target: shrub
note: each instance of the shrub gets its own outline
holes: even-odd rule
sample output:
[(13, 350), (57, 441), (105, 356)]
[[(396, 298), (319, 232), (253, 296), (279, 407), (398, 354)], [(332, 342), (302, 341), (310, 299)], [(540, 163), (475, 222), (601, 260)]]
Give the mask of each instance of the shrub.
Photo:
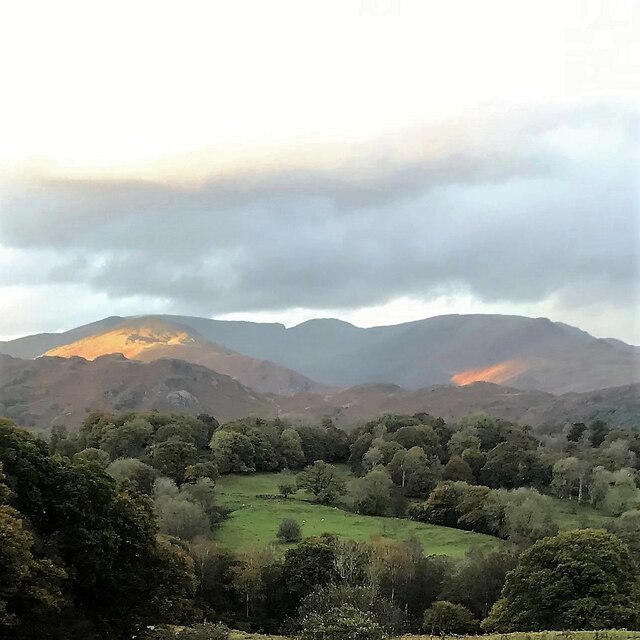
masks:
[(287, 543), (299, 542), (302, 538), (302, 532), (300, 524), (294, 519), (287, 518), (281, 522), (277, 533), (277, 537), (280, 542)]
[(370, 613), (366, 613), (349, 605), (344, 605), (322, 614), (313, 614), (304, 620), (301, 640), (359, 640), (386, 640), (387, 637), (383, 630)]
[(177, 640), (228, 640), (231, 631), (223, 624), (219, 624), (203, 623), (190, 628), (183, 629), (177, 636)]
[(437, 601), (425, 612), (423, 622), (424, 630), (432, 634), (447, 635), (455, 634), (460, 635), (470, 634), (477, 631), (479, 627), (478, 623), (469, 610), (463, 606), (446, 601)]

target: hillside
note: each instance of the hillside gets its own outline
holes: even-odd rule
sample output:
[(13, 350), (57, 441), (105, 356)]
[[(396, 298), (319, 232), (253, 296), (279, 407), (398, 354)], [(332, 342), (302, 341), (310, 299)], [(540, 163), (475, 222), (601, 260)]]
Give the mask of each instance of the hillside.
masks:
[(505, 419), (536, 425), (547, 423), (561, 425), (568, 421), (604, 419), (615, 426), (638, 426), (640, 422), (640, 384), (580, 394), (574, 393), (557, 396), (543, 392), (522, 390), (489, 383), (479, 383), (458, 387), (452, 385), (410, 390), (391, 385), (372, 384), (322, 393), (301, 393), (291, 396), (254, 393), (231, 378), (199, 365), (175, 359), (153, 359), (146, 363), (128, 360), (120, 355), (101, 356), (92, 361), (77, 357), (42, 357), (35, 360), (25, 360), (0, 355), (0, 414), (10, 417), (25, 425), (43, 429), (55, 424), (78, 425), (89, 409), (108, 409), (117, 411), (157, 409), (193, 413), (208, 412), (224, 421), (253, 414), (268, 417), (279, 415), (293, 420), (316, 421), (328, 415), (340, 426), (352, 425), (385, 413), (404, 413), (427, 412), (453, 422), (480, 411)]
[[(522, 389), (546, 391), (552, 393), (583, 392), (640, 382), (640, 353), (637, 348), (614, 339), (598, 339), (579, 329), (543, 318), (495, 315), (446, 315), (398, 325), (363, 328), (335, 319), (316, 319), (288, 329), (280, 324), (225, 321), (186, 316), (149, 316), (131, 320), (111, 318), (61, 334), (40, 334), (0, 344), (0, 352), (21, 357), (35, 357), (49, 350), (52, 354), (79, 353), (80, 343), (60, 350), (63, 345), (86, 340), (99, 327), (107, 333), (120, 322), (148, 325), (160, 322), (182, 329), (197, 339), (170, 344), (145, 344), (134, 357), (145, 359), (164, 356), (183, 358), (229, 374), (260, 392), (295, 393), (314, 390), (314, 380), (328, 386), (344, 388), (367, 383), (389, 383), (412, 389), (448, 384), (464, 385), (479, 381), (492, 382)], [(274, 370), (274, 362), (287, 370)]]
[(582, 392), (640, 382), (640, 355), (637, 349), (618, 340), (600, 340), (579, 329), (543, 318), (495, 315), (446, 315), (398, 325), (362, 328), (334, 319), (312, 320), (288, 329), (281, 325), (225, 322), (180, 316), (181, 323), (195, 327), (206, 337), (253, 356), (273, 360), (326, 384), (345, 387), (372, 382), (392, 383), (407, 388), (419, 388), (451, 383), (466, 384), (478, 381), (494, 382), (524, 389), (535, 389), (553, 393)]
[(191, 327), (153, 317), (122, 321), (113, 328), (83, 337), (77, 340), (46, 351), (46, 356), (68, 357), (77, 356), (90, 360), (107, 354), (120, 353), (127, 358), (148, 362), (163, 358), (174, 358), (205, 366), (215, 371), (232, 377), (248, 387), (261, 393), (272, 393), (284, 395), (319, 390), (323, 388), (304, 376), (274, 363), (241, 354), (206, 339)]
[(166, 359), (145, 363), (128, 360), (119, 355), (104, 356), (91, 361), (80, 358), (41, 357), (36, 360), (23, 360), (0, 354), (0, 414), (14, 419), (22, 425), (43, 429), (56, 424), (79, 426), (89, 409), (98, 409), (122, 411), (154, 409), (188, 413), (210, 413), (222, 420), (230, 420), (252, 414), (272, 415), (274, 410), (270, 402), (229, 377), (183, 361)]
[(272, 398), (278, 405), (280, 415), (294, 418), (300, 416), (320, 418), (325, 415), (332, 417), (336, 423), (344, 426), (373, 418), (386, 413), (412, 414), (422, 412), (441, 417), (447, 421), (457, 421), (476, 412), (484, 412), (499, 418), (536, 426), (544, 424), (562, 425), (569, 421), (588, 421), (601, 418), (616, 426), (640, 426), (640, 384), (583, 393), (571, 393), (558, 396), (544, 392), (518, 389), (486, 382), (476, 383), (459, 387), (450, 385), (411, 390), (392, 385), (371, 384), (354, 387), (333, 394), (308, 394), (285, 398)]

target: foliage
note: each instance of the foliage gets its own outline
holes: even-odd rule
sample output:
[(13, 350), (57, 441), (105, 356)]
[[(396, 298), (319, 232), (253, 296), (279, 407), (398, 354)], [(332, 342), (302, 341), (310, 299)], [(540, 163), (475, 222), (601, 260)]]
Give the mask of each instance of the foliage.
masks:
[(323, 504), (331, 504), (337, 501), (338, 497), (346, 493), (346, 483), (336, 468), (332, 465), (326, 463), (321, 460), (317, 460), (311, 465), (306, 467), (297, 477), (297, 487), (308, 490), (316, 497), (317, 501)]
[(361, 611), (350, 605), (344, 605), (322, 614), (313, 614), (303, 621), (301, 640), (343, 640), (347, 638), (351, 640), (386, 640), (387, 636), (371, 614)]
[(447, 601), (438, 601), (433, 603), (429, 609), (425, 612), (423, 622), (424, 629), (433, 635), (468, 635), (476, 632), (479, 628), (478, 622), (473, 616), (470, 611), (461, 605), (452, 603)]
[(302, 538), (302, 530), (300, 525), (296, 520), (288, 518), (281, 521), (276, 536), (279, 541), (283, 543), (288, 543), (299, 542)]
[(394, 486), (392, 481), (387, 472), (382, 468), (374, 468), (363, 477), (355, 480), (351, 483), (350, 490), (353, 500), (353, 506), (357, 513), (363, 513), (367, 515), (384, 515), (389, 511), (391, 504), (392, 494)]
[(508, 574), (502, 598), (495, 605), (483, 625), (487, 629), (506, 631), (516, 630), (633, 628), (640, 620), (640, 581), (638, 569), (626, 546), (615, 536), (600, 530), (587, 529), (566, 532), (539, 541), (522, 554), (515, 570)]

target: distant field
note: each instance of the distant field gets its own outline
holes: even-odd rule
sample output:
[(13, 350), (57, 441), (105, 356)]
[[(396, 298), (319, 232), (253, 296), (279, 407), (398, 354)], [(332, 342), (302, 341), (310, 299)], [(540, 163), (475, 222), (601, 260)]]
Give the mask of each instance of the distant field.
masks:
[(562, 530), (577, 528), (585, 528), (589, 527), (598, 528), (605, 528), (614, 518), (594, 509), (588, 505), (579, 505), (574, 501), (554, 499), (555, 512), (558, 524)]
[(482, 546), (495, 548), (503, 543), (494, 537), (449, 528), (415, 522), (405, 519), (357, 515), (337, 508), (319, 505), (309, 501), (309, 497), (300, 492), (286, 500), (271, 500), (256, 498), (256, 494), (277, 494), (278, 474), (263, 473), (250, 475), (229, 475), (221, 477), (217, 484), (220, 503), (234, 510), (215, 532), (215, 539), (232, 548), (255, 545), (261, 547), (274, 543), (278, 526), (283, 518), (294, 518), (301, 524), (305, 537), (329, 533), (356, 540), (367, 540), (377, 535), (398, 539), (414, 537), (422, 543), (425, 553), (460, 557), (472, 548)]
[[(587, 631), (567, 632), (562, 632), (544, 631), (546, 632), (526, 633), (496, 634), (477, 636), (456, 636), (456, 640), (640, 640), (640, 631), (603, 631), (591, 632)], [(290, 640), (282, 636), (269, 636), (258, 634), (250, 634), (239, 632), (232, 632), (229, 640)], [(433, 640), (434, 636), (420, 635), (405, 635), (394, 640)], [(434, 637), (441, 638), (441, 636)]]

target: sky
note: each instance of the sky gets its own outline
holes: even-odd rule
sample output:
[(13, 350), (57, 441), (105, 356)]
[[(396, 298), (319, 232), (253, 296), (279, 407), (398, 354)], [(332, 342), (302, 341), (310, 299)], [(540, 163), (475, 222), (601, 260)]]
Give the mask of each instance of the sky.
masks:
[(294, 324), (315, 317), (338, 317), (362, 326), (396, 323), (446, 313), (502, 313), (549, 317), (578, 326), (600, 337), (615, 337), (640, 345), (640, 2), (571, 1), (274, 0), (87, 2), (21, 0), (0, 6), (0, 340), (37, 332), (63, 330), (107, 316), (163, 312)]

